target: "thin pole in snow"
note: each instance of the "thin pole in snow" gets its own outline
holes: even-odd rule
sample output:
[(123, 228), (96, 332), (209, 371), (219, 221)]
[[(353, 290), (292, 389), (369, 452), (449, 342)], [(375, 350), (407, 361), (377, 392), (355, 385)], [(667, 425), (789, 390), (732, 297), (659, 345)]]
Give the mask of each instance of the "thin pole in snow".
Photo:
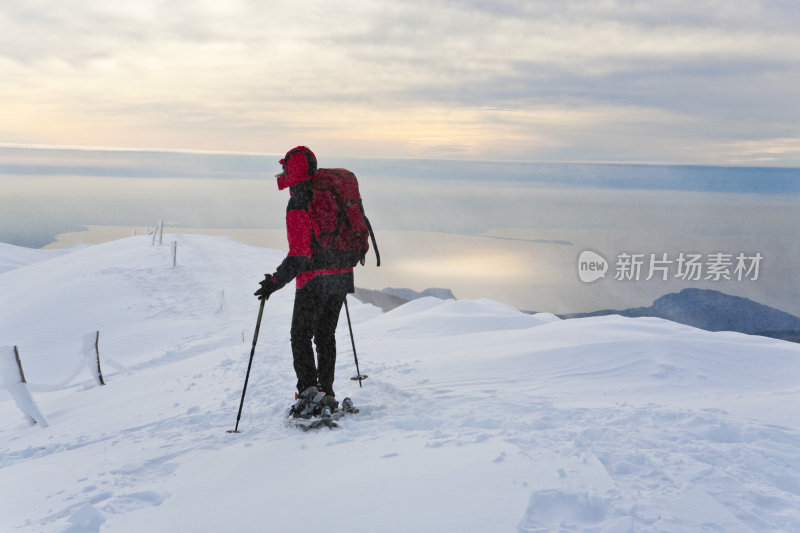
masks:
[(97, 373), (99, 384), (101, 386), (105, 385), (101, 370), (99, 350), (99, 331), (96, 332), (95, 347), (96, 355)]
[(363, 375), (360, 373), (359, 366), (354, 339), (350, 316), (349, 312), (349, 308), (347, 303), (347, 299), (345, 296), (345, 302), (344, 302), (348, 324), (349, 331), (350, 335), (354, 358), (357, 371), (357, 375), (351, 378), (352, 381), (358, 381), (360, 388), (364, 388), (363, 387), (362, 381), (368, 377), (367, 375)]
[(14, 349), (14, 351), (15, 357), (19, 372), (22, 384), (23, 383), (27, 383), (24, 374), (17, 346), (15, 344)]
[(254, 356), (263, 313), (267, 298), (263, 298), (261, 301), (255, 330), (253, 338), (249, 361), (245, 379), (235, 426), (234, 430), (228, 430), (227, 433), (239, 433), (238, 427), (242, 412), (245, 395), (248, 383)]

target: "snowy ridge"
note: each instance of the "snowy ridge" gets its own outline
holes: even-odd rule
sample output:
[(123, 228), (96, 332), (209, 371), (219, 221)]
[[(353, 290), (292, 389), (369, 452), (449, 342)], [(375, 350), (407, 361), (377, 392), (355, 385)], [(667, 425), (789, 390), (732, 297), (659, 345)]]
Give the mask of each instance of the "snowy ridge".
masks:
[[(361, 370), (370, 376), (362, 389), (348, 379), (355, 371), (344, 315), (338, 332), (337, 397), (351, 396), (361, 411), (332, 431), (302, 433), (281, 424), (294, 387), (288, 334), (293, 291), (285, 288), (267, 302), (238, 436), (225, 433), (235, 422), (258, 305), (252, 294), (262, 276), (283, 258), (280, 252), (242, 245), (228, 239), (178, 235), (178, 266), (173, 268), (169, 246), (153, 247), (145, 236), (75, 250), (0, 274), (0, 291), (16, 305), (0, 309), (0, 346), (18, 345), (30, 391), (50, 427), (30, 426), (9, 394), (0, 388), (0, 480), (15, 489), (0, 496), (0, 531), (44, 532), (235, 531), (296, 531), (298, 516), (329, 531), (385, 531), (654, 532), (659, 531), (792, 532), (800, 528), (800, 345), (734, 333), (710, 333), (658, 319), (611, 316), (563, 321), (549, 314), (528, 315), (491, 300), (456, 301), (422, 298), (384, 314), (374, 307), (349, 299)], [(86, 367), (83, 338), (98, 329), (106, 386), (98, 387)]]
[(62, 254), (70, 252), (86, 246), (80, 245), (67, 249), (47, 250), (22, 247), (0, 242), (0, 273), (12, 270), (23, 266), (55, 257)]

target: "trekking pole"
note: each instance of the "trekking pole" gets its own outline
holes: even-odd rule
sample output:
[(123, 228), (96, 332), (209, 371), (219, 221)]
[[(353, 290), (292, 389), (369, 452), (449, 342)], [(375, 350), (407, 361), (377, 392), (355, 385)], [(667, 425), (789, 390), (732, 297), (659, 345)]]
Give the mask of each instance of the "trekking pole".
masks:
[(235, 428), (226, 432), (230, 433), (239, 433), (238, 428), (239, 422), (241, 417), (245, 394), (248, 383), (258, 336), (263, 313), (267, 298), (263, 298), (261, 301), (251, 349), (249, 361), (240, 402), (240, 404), (237, 416)]
[(347, 303), (347, 299), (345, 296), (345, 307), (351, 341), (355, 363), (357, 371), (357, 375), (350, 379), (354, 381), (359, 381), (360, 388), (363, 388), (362, 381), (368, 377), (367, 375), (361, 375), (359, 367), (354, 339), (350, 316), (349, 312), (349, 308)]

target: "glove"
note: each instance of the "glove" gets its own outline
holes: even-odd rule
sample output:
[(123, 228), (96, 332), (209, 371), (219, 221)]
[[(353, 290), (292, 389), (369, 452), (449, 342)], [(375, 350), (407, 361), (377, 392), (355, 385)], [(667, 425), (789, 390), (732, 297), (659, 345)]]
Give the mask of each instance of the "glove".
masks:
[(258, 297), (259, 300), (265, 300), (269, 298), (269, 296), (279, 288), (277, 283), (272, 275), (266, 274), (264, 280), (260, 282), (261, 288), (253, 294)]

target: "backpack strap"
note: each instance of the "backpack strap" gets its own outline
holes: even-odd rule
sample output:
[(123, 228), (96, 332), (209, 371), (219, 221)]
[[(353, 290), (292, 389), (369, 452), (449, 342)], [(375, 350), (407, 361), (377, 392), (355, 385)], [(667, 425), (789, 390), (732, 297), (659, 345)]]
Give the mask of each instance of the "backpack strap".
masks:
[[(367, 227), (376, 257), (377, 261), (376, 266), (380, 267), (380, 255), (374, 234), (370, 221), (364, 213), (363, 204), (359, 203), (360, 208)], [(362, 258), (362, 265), (364, 264), (364, 260)]]

